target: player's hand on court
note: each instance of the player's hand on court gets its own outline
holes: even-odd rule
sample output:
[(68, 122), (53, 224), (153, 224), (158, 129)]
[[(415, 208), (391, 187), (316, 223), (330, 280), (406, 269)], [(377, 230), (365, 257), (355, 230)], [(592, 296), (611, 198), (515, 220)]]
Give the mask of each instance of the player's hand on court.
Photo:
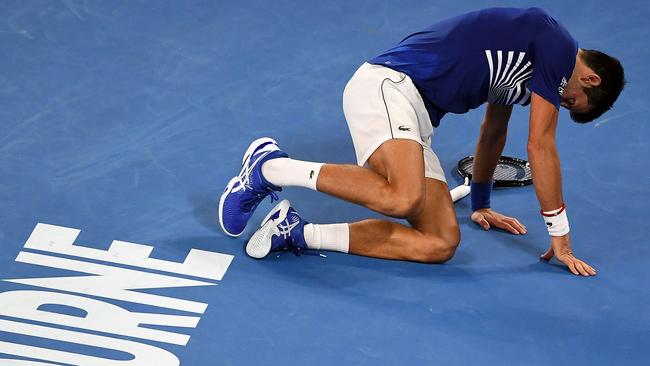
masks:
[(527, 233), (527, 228), (515, 218), (506, 216), (494, 211), (490, 208), (485, 208), (474, 211), (471, 216), (471, 219), (485, 230), (488, 230), (492, 227), (496, 227), (507, 231), (513, 234), (518, 235)]
[(550, 247), (540, 258), (544, 260), (549, 261), (555, 256), (558, 260), (567, 265), (570, 271), (575, 275), (590, 276), (596, 275), (596, 270), (585, 262), (575, 257), (573, 254), (570, 241), (569, 234), (559, 237), (551, 236), (551, 243)]

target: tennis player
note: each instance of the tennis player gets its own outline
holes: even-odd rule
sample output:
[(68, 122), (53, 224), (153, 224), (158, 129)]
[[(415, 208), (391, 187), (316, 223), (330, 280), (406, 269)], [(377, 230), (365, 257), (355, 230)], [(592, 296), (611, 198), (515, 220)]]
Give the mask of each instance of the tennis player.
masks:
[(581, 49), (566, 29), (541, 9), (492, 8), (473, 12), (442, 21), (407, 37), (396, 46), (362, 65), (347, 84), (343, 96), (343, 108), (355, 148), (358, 166), (319, 163), (291, 159), (272, 138), (262, 138), (253, 142), (245, 153), (241, 172), (229, 182), (220, 200), (219, 221), (227, 235), (240, 236), (259, 203), (267, 196), (277, 199), (277, 192), (286, 186), (306, 187), (361, 205), (387, 216), (406, 219), (411, 226), (388, 220), (369, 219), (358, 222), (321, 225), (309, 224), (285, 199), (273, 208), (247, 244), (246, 251), (251, 257), (262, 258), (274, 251), (291, 251), (297, 254), (311, 249), (336, 251), (371, 257), (431, 263), (444, 262), (452, 258), (460, 242), (460, 231), (443, 170), (430, 144), (435, 130), (446, 113), (463, 113), (487, 103), (474, 160), (474, 180), (471, 184), (472, 220), (485, 229), (496, 227), (517, 235), (527, 234), (526, 227), (516, 219), (497, 212), (490, 207), (491, 177), (506, 142), (507, 128), (513, 105), (530, 106), (528, 153), (536, 192), (550, 237), (550, 248), (540, 257), (549, 261), (554, 255), (576, 275), (591, 276), (597, 273), (593, 267), (574, 256), (570, 240), (567, 207), (562, 194), (560, 164), (555, 139), (560, 105), (568, 109), (573, 120), (582, 123), (594, 120), (612, 107), (625, 85), (623, 69), (619, 61), (599, 51)]

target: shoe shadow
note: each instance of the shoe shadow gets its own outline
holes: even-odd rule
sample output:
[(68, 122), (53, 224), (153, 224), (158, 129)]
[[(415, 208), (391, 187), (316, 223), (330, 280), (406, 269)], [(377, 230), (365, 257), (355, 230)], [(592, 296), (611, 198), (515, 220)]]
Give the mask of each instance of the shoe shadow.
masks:
[(222, 233), (219, 225), (218, 218), (219, 198), (220, 200), (219, 190), (215, 189), (191, 193), (187, 198), (192, 208), (192, 213), (197, 222), (206, 228), (216, 233)]

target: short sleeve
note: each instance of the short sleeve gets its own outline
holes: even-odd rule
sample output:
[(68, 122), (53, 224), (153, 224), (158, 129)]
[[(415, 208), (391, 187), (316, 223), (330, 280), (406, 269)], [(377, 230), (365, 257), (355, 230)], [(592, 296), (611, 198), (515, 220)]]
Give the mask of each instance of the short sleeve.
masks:
[(577, 44), (564, 28), (557, 26), (548, 29), (537, 36), (533, 43), (533, 72), (530, 80), (527, 86), (529, 90), (539, 95), (559, 109), (562, 95), (566, 86), (567, 82), (570, 78), (574, 69), (577, 51)]

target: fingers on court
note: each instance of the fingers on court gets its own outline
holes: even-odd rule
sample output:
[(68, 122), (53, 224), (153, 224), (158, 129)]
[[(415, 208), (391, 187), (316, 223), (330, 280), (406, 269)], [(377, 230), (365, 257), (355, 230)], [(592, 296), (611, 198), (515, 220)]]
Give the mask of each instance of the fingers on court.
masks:
[(500, 228), (508, 231), (513, 234), (517, 235), (526, 233), (522, 229), (522, 228), (517, 225), (516, 219), (508, 217), (505, 217), (500, 219), (496, 222), (496, 226)]
[(525, 227), (515, 218), (508, 217), (503, 221), (506, 223), (510, 226), (515, 229), (514, 235), (515, 234), (525, 234), (527, 231)]
[(575, 263), (575, 266), (579, 273), (583, 276), (590, 276), (586, 268), (586, 264), (585, 264), (578, 260), (577, 260), (573, 263)]
[(513, 226), (514, 226), (518, 229), (521, 234), (526, 234), (527, 232), (525, 225), (524, 225), (515, 218), (513, 218)]
[(488, 221), (484, 218), (486, 217), (482, 217), (479, 222), (480, 226), (485, 230), (489, 230), (490, 229), (490, 225)]
[[(566, 257), (562, 258), (557, 258), (565, 264), (574, 275), (589, 277), (590, 276), (595, 276), (597, 273), (595, 269), (586, 263), (574, 257)], [(554, 256), (554, 252), (552, 248), (540, 256), (541, 259), (548, 261)]]
[(588, 265), (590, 269), (593, 273), (593, 275), (596, 275), (597, 274), (597, 270), (591, 266)]
[(568, 267), (571, 272), (575, 275), (580, 275), (580, 274), (576, 268), (576, 266), (573, 260), (569, 259), (564, 262)]
[(554, 252), (552, 248), (549, 248), (545, 253), (540, 256), (541, 259), (548, 261), (554, 256)]
[(565, 262), (568, 266), (572, 273), (576, 275), (581, 275), (587, 277), (592, 276), (596, 274), (595, 270), (588, 265), (584, 262), (578, 259), (574, 258), (568, 258), (566, 262)]
[(489, 222), (486, 219), (484, 215), (480, 213), (475, 211), (471, 216), (472, 221), (473, 221), (480, 226), (485, 230), (489, 230), (490, 226)]
[(506, 221), (503, 221), (499, 223), (499, 227), (510, 232), (511, 233), (517, 235), (521, 234), (520, 233), (512, 224)]
[(580, 260), (578, 260), (578, 261), (589, 275), (592, 276), (597, 274), (596, 270), (585, 262)]

